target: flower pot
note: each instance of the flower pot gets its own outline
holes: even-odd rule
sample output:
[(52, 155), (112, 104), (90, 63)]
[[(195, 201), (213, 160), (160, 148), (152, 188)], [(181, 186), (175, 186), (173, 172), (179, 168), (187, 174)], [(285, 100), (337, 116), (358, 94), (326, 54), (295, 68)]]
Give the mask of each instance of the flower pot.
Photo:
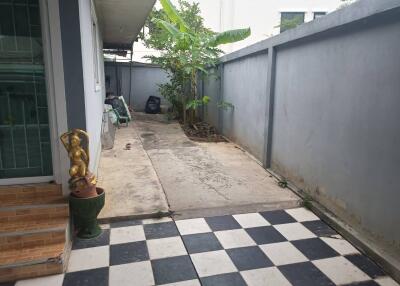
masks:
[(73, 217), (75, 226), (78, 231), (77, 236), (81, 238), (87, 239), (96, 237), (101, 234), (101, 229), (97, 221), (97, 217), (104, 205), (105, 201), (105, 194), (104, 189), (96, 187), (97, 197), (83, 198), (77, 197), (72, 194), (70, 196), (70, 200), (69, 200), (71, 212)]

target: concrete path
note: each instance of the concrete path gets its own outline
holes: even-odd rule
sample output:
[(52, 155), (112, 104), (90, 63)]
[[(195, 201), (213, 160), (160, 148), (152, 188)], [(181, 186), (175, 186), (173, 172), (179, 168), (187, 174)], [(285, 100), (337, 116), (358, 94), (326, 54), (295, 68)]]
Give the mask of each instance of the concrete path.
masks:
[(181, 218), (261, 211), (296, 207), (300, 199), (289, 190), (280, 188), (277, 184), (276, 180), (245, 152), (232, 143), (197, 143), (188, 139), (177, 122), (166, 122), (161, 115), (154, 116), (136, 113), (132, 125), (135, 133), (139, 135), (143, 148), (147, 153), (157, 174), (166, 195), (171, 210)]
[[(103, 187), (106, 191), (106, 202), (104, 207), (98, 218), (104, 221), (110, 219), (117, 218), (144, 217), (155, 216), (159, 213), (168, 213), (168, 205), (162, 188), (159, 180), (149, 158), (142, 145), (134, 126), (130, 125), (129, 127), (118, 129), (117, 131), (113, 149), (109, 150), (103, 150), (101, 156), (98, 177), (98, 186)], [(126, 150), (126, 144), (131, 143), (130, 150)]]

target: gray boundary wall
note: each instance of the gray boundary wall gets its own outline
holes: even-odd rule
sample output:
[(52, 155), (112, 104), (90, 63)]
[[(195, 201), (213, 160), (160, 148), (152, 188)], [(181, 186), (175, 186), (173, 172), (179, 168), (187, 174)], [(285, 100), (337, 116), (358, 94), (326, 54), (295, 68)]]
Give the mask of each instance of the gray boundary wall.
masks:
[[(243, 147), (262, 162), (264, 166), (285, 177), (307, 193), (360, 234), (361, 239), (374, 241), (375, 251), (388, 258), (390, 270), (398, 279), (400, 260), (400, 53), (400, 0), (361, 0), (353, 5), (223, 57), (218, 68), (219, 77), (205, 79), (202, 83), (203, 94), (211, 97), (211, 104), (202, 115), (229, 138)], [(223, 110), (215, 107), (215, 103), (222, 99), (235, 105), (233, 109)]]
[[(129, 63), (117, 62), (105, 62), (105, 76), (110, 82), (106, 92), (112, 91), (115, 95), (124, 96), (125, 101), (133, 107), (135, 111), (144, 111), (146, 102), (149, 96), (151, 95), (160, 97), (163, 105), (168, 105), (168, 102), (160, 95), (158, 85), (169, 81), (166, 72), (156, 65), (139, 63), (132, 63), (132, 67), (130, 67)], [(131, 92), (128, 91), (131, 86)], [(131, 74), (131, 80), (129, 77)]]

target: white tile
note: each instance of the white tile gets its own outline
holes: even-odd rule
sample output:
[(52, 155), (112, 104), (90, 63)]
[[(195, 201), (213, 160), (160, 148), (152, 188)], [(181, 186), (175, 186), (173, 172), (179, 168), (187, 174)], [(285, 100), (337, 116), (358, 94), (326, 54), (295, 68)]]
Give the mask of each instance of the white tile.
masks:
[(146, 219), (142, 220), (142, 223), (145, 224), (153, 224), (158, 223), (169, 222), (173, 220), (169, 217), (162, 217), (160, 218), (156, 218)]
[(23, 280), (18, 281), (15, 285), (16, 286), (62, 286), (64, 277), (64, 274), (57, 274), (59, 275), (54, 275), (36, 278)]
[(260, 245), (260, 247), (273, 263), (278, 266), (281, 265), (296, 263), (308, 261), (308, 259), (295, 247), (289, 242), (282, 242), (280, 243), (273, 243), (264, 245)]
[(134, 226), (130, 226), (117, 228), (112, 228), (110, 234), (110, 243), (111, 245), (131, 242), (142, 241), (146, 240), (144, 230), (142, 225), (138, 225)]
[(187, 253), (181, 238), (179, 237), (173, 237), (158, 239), (154, 239), (146, 241), (149, 253), (150, 259), (157, 259), (182, 255), (188, 254)]
[(321, 239), (341, 255), (358, 254), (359, 252), (358, 250), (347, 241), (340, 236), (338, 235), (334, 237), (336, 238), (325, 237), (321, 237)]
[(72, 250), (70, 255), (67, 272), (72, 272), (91, 269), (105, 267), (109, 267), (109, 246), (99, 246), (101, 247), (96, 247), (74, 250)]
[(237, 270), (235, 266), (228, 255), (223, 249), (219, 251), (208, 252), (202, 253), (192, 254), (191, 257), (193, 263), (200, 277), (202, 277), (232, 272), (236, 272)]
[(316, 235), (314, 234), (300, 223), (290, 223), (286, 224), (274, 225), (274, 228), (278, 230), (286, 239), (291, 240), (296, 240), (312, 238), (316, 237)]
[(226, 249), (242, 247), (251, 246), (256, 245), (256, 244), (253, 240), (247, 233), (244, 229), (235, 229), (237, 230), (232, 230), (220, 231), (214, 232), (214, 233), (223, 247)]
[(319, 217), (317, 216), (312, 212), (304, 208), (296, 208), (294, 209), (289, 209), (285, 210), (287, 213), (299, 222), (312, 221), (319, 220)]
[(110, 224), (102, 224), (100, 225), (101, 229), (105, 230), (106, 229), (110, 229)]
[(211, 232), (211, 230), (204, 218), (196, 218), (198, 219), (194, 219), (180, 220), (175, 222), (179, 231), (181, 235), (187, 235), (191, 234), (204, 233)]
[(400, 285), (391, 278), (389, 277), (381, 277), (376, 279), (375, 278), (375, 283), (376, 282), (381, 286), (398, 286)]
[(329, 278), (336, 284), (347, 284), (369, 280), (370, 280), (370, 277), (355, 266), (349, 261), (345, 258), (340, 256), (341, 257), (336, 257), (318, 260), (312, 261), (313, 264), (318, 268)]
[(109, 286), (135, 285), (136, 286), (147, 286), (155, 284), (151, 265), (150, 261), (146, 261), (142, 262), (139, 262), (119, 265), (111, 266), (109, 270)]
[(263, 268), (245, 271), (243, 271), (240, 273), (244, 279), (248, 286), (258, 286), (262, 285), (269, 286), (277, 286), (275, 285), (284, 286), (292, 286), (289, 282), (279, 270), (275, 267), (268, 268)]
[(243, 228), (247, 228), (265, 226), (269, 226), (270, 224), (265, 218), (258, 213), (248, 213), (250, 214), (245, 214), (233, 215), (233, 216), (236, 220)]
[(196, 279), (197, 280), (190, 280), (178, 282), (166, 284), (158, 285), (161, 286), (201, 286), (200, 281)]

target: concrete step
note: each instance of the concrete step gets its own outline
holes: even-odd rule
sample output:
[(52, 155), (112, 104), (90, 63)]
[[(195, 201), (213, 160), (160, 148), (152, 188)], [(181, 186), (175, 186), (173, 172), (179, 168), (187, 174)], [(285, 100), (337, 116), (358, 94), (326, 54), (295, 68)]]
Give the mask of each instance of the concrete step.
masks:
[(15, 223), (26, 221), (35, 221), (50, 220), (54, 218), (69, 217), (69, 205), (66, 203), (62, 203), (60, 204), (53, 204), (31, 205), (25, 205), (8, 207), (4, 207), (0, 208), (0, 232), (4, 224)]
[(18, 185), (6, 186), (0, 186), (0, 208), (5, 207), (27, 205), (43, 204), (56, 203), (61, 203), (67, 200), (63, 198), (61, 186), (62, 185), (45, 183), (41, 184)]
[(65, 243), (67, 238), (66, 232), (68, 225), (68, 219), (61, 219), (63, 220), (58, 220), (52, 224), (43, 224), (39, 226), (36, 225), (30, 228), (24, 227), (21, 229), (16, 228), (11, 231), (5, 232), (0, 233), (0, 252), (12, 249), (22, 249), (28, 247), (43, 246), (55, 243)]
[(0, 252), (0, 282), (14, 281), (16, 280), (54, 274), (61, 273), (65, 270), (68, 258), (69, 250), (64, 242), (63, 242), (39, 246), (25, 247), (21, 249), (12, 249)]
[(61, 185), (51, 184), (33, 184), (28, 185), (0, 186), (0, 283), (41, 276), (62, 273), (66, 268), (71, 246), (69, 234), (69, 207), (68, 200), (62, 196)]

